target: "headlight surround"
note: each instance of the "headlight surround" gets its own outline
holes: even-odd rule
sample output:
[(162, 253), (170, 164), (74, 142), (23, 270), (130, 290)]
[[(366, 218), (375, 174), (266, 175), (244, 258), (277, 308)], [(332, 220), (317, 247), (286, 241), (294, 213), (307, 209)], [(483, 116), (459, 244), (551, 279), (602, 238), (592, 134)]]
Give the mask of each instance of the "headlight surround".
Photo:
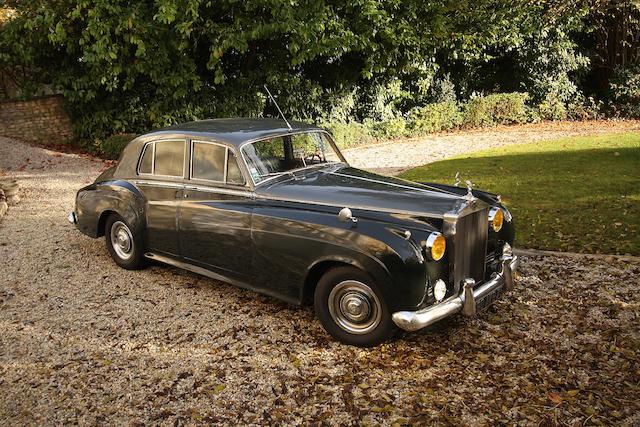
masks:
[(504, 216), (502, 209), (498, 207), (493, 207), (489, 212), (488, 218), (490, 227), (496, 232), (499, 232), (503, 226)]
[(432, 232), (427, 239), (426, 244), (426, 252), (430, 259), (434, 261), (438, 261), (442, 259), (446, 251), (446, 240), (442, 234), (437, 232)]

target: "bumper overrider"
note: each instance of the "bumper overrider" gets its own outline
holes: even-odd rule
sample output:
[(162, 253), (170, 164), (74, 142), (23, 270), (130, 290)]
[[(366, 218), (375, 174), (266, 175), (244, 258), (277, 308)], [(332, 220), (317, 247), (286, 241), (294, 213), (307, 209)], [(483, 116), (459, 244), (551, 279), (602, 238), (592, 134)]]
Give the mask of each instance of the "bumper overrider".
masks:
[(476, 302), (500, 289), (511, 291), (514, 286), (513, 276), (519, 266), (519, 258), (514, 255), (502, 255), (501, 260), (501, 271), (488, 281), (477, 286), (474, 279), (469, 278), (462, 281), (463, 286), (460, 293), (432, 306), (416, 311), (402, 311), (393, 313), (392, 319), (399, 328), (408, 331), (416, 331), (454, 314), (461, 312), (467, 316), (472, 316), (476, 314)]

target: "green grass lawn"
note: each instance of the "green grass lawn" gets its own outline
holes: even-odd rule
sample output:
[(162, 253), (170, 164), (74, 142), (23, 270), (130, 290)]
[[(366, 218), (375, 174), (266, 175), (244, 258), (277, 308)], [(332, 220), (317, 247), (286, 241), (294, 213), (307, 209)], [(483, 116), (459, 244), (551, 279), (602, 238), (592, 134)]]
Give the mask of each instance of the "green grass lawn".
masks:
[(640, 255), (640, 132), (589, 137), (577, 137), (488, 150), (415, 168), (404, 173), (401, 177), (412, 180), (452, 183), (456, 172), (460, 172), (463, 180), (470, 178), (477, 188), (500, 194), (514, 216), (516, 227), (516, 245), (520, 247), (593, 253), (629, 254)]

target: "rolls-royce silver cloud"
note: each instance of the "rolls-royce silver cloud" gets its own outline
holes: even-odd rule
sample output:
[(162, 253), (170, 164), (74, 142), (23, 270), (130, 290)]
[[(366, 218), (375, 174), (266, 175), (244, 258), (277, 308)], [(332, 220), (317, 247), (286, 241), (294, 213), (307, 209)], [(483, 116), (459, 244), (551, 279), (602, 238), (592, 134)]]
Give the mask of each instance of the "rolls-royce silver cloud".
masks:
[(416, 183), (351, 168), (327, 131), (307, 124), (269, 119), (213, 119), (177, 125), (140, 136), (127, 145), (116, 165), (102, 173), (93, 183), (79, 190), (69, 220), (83, 233), (94, 238), (105, 236), (107, 250), (118, 265), (127, 269), (141, 269), (147, 260), (158, 261), (298, 304), (313, 304), (319, 321), (330, 335), (345, 343), (362, 346), (376, 345), (390, 338), (399, 329), (412, 332), (459, 312), (471, 316), (491, 303), (504, 291), (512, 289), (518, 261), (512, 250), (514, 235), (513, 218), (498, 196), (466, 187), (429, 183)]

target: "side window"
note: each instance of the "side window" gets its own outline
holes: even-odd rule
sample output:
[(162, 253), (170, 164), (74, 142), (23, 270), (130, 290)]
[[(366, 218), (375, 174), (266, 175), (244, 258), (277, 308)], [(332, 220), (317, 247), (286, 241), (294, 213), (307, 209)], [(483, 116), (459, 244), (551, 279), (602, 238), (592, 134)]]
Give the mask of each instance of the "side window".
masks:
[(227, 183), (245, 185), (245, 180), (239, 168), (236, 157), (234, 154), (229, 151), (228, 153), (227, 168)]
[(192, 164), (192, 178), (197, 179), (202, 179), (221, 182), (224, 181), (225, 155), (227, 151), (226, 147), (214, 144), (195, 142), (193, 143)]
[(139, 166), (139, 173), (146, 174), (150, 174), (154, 171), (152, 170), (153, 164), (153, 155), (154, 143), (144, 145), (144, 150)]
[(174, 176), (181, 177), (184, 175), (184, 160), (186, 141), (157, 141), (155, 144), (155, 156), (154, 169), (153, 173), (156, 175)]

